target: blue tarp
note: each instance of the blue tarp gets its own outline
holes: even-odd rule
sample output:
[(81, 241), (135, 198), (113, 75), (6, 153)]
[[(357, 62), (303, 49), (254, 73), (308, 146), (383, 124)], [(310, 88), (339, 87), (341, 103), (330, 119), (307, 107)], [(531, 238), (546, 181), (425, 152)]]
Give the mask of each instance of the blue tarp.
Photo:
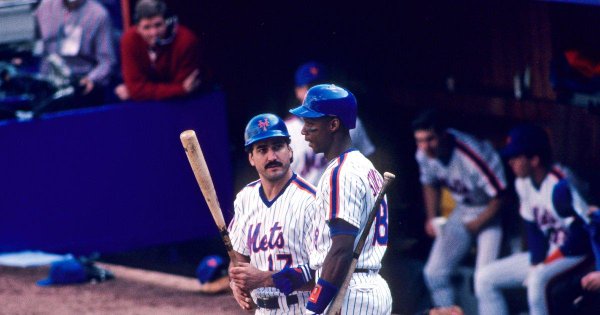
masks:
[(228, 148), (225, 101), (222, 93), (216, 92), (190, 99), (156, 102), (123, 103), (51, 114), (26, 122), (9, 121), (0, 125), (0, 182), (0, 252), (27, 250), (40, 250), (59, 253), (85, 254), (95, 251), (105, 253), (218, 235), (215, 225), (194, 177), (179, 139), (180, 132), (187, 129), (196, 130), (224, 212), (231, 209), (232, 200), (231, 167)]

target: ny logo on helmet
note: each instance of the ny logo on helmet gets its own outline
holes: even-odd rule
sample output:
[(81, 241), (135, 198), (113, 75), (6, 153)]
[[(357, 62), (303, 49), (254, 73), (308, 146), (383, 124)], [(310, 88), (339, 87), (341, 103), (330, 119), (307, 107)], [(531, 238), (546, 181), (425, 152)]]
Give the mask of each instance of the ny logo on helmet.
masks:
[(269, 121), (266, 117), (264, 120), (259, 120), (258, 123), (258, 127), (262, 129), (264, 130), (262, 131), (267, 131), (267, 127), (269, 127), (270, 126)]

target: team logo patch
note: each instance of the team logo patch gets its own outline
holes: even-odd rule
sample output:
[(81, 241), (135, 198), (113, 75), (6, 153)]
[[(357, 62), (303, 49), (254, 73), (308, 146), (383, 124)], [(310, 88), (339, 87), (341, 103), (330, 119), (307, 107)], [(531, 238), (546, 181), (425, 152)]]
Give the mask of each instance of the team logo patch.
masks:
[(269, 121), (266, 117), (264, 120), (259, 120), (258, 123), (258, 127), (262, 129), (263, 131), (267, 131), (267, 129), (270, 125)]
[(322, 288), (320, 284), (316, 284), (316, 285), (312, 291), (310, 297), (309, 296), (309, 301), (313, 303), (316, 303), (318, 299), (321, 292)]

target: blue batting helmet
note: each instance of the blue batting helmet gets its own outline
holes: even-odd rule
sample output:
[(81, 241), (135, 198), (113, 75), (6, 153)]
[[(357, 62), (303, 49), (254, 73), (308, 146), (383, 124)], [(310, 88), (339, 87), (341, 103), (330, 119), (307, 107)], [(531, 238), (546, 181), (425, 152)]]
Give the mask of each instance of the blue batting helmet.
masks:
[(196, 274), (197, 278), (201, 284), (207, 283), (216, 280), (220, 277), (226, 275), (227, 269), (227, 264), (225, 260), (221, 256), (217, 255), (211, 255), (204, 258), (199, 264), (196, 270)]
[(548, 159), (552, 156), (552, 150), (548, 135), (544, 129), (539, 126), (531, 124), (523, 124), (513, 128), (509, 133), (507, 146), (501, 151), (502, 156), (509, 159), (521, 155), (531, 156), (534, 155), (542, 156)]
[(356, 125), (357, 109), (357, 101), (353, 94), (345, 89), (332, 84), (320, 84), (309, 89), (301, 106), (290, 110), (291, 113), (297, 116), (305, 118), (316, 118), (328, 115), (338, 117), (344, 126), (349, 129), (353, 129)]
[(274, 114), (266, 113), (264, 114), (260, 114), (252, 118), (247, 125), (245, 131), (245, 147), (248, 151), (254, 143), (261, 140), (274, 137), (283, 137), (290, 138), (287, 128), (283, 120)]
[(322, 64), (315, 61), (310, 61), (303, 64), (298, 67), (295, 73), (295, 83), (297, 87), (307, 85), (312, 85), (317, 83), (322, 82), (327, 80), (328, 74), (326, 68)]

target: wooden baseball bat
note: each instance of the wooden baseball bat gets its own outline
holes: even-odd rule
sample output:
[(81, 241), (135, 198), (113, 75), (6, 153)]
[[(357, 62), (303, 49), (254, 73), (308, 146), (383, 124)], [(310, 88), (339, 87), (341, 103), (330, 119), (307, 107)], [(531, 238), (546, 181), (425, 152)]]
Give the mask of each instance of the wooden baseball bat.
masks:
[(180, 135), (180, 139), (185, 150), (187, 157), (196, 179), (208, 206), (219, 231), (227, 251), (229, 257), (233, 265), (237, 265), (237, 260), (235, 252), (233, 250), (231, 242), (221, 209), (219, 203), (211, 176), (195, 132), (192, 130), (185, 130)]
[(370, 212), (364, 229), (361, 234), (353, 253), (353, 258), (345, 279), (336, 296), (326, 313), (328, 315), (337, 314), (340, 312), (343, 301), (353, 273), (354, 273), (360, 255), (364, 247), (367, 238), (371, 230), (371, 227), (378, 211), (387, 189), (395, 177), (395, 175), (386, 171), (383, 175), (384, 179), (384, 183)]

